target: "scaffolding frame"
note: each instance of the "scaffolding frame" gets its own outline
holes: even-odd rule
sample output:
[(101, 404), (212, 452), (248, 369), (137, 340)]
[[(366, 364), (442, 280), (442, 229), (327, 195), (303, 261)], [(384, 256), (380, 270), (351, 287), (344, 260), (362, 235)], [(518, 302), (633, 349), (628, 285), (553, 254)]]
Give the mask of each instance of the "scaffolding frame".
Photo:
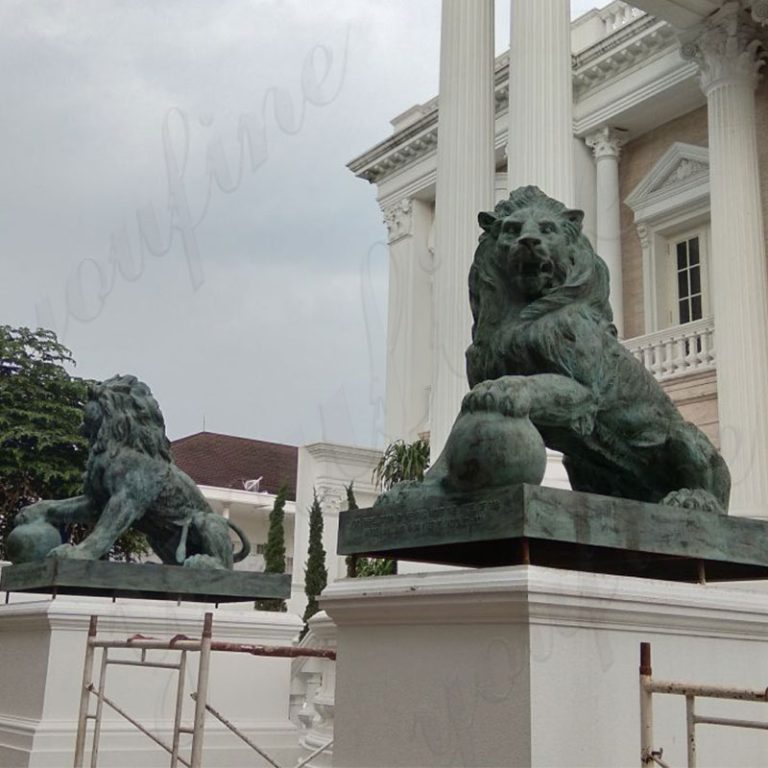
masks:
[[(94, 721), (89, 768), (97, 768), (104, 705), (113, 710), (170, 755), (170, 768), (202, 768), (202, 758), (206, 713), (210, 713), (274, 768), (282, 768), (277, 762), (253, 742), (208, 702), (211, 652), (228, 652), (275, 658), (315, 657), (336, 661), (336, 651), (332, 649), (286, 646), (271, 646), (213, 641), (213, 613), (207, 612), (204, 617), (202, 634), (198, 640), (179, 634), (166, 641), (137, 634), (123, 640), (98, 640), (98, 616), (91, 615), (86, 645), (73, 768), (84, 768), (88, 722)], [(107, 673), (109, 666), (127, 666), (168, 670), (177, 674), (177, 679), (172, 739), (170, 746), (134, 718), (106, 694)], [(184, 726), (182, 720), (188, 653), (199, 653), (197, 684), (197, 690), (189, 693), (195, 704), (192, 727)], [(176, 662), (156, 661), (148, 657), (148, 651), (178, 651), (179, 656)], [(192, 742), (189, 760), (180, 755), (180, 734), (192, 734)], [(110, 657), (110, 651), (117, 649), (132, 649), (141, 651), (138, 659)], [(318, 755), (334, 745), (332, 739), (294, 766), (302, 768)], [(97, 649), (101, 649), (98, 678), (98, 684), (94, 683), (93, 676)], [(97, 700), (94, 714), (89, 712), (92, 695)]]
[(652, 675), (651, 654), (651, 643), (643, 642), (640, 647), (640, 663), (639, 672), (640, 694), (641, 744), (641, 766), (647, 766), (654, 763), (662, 768), (670, 768), (663, 758), (663, 748), (654, 749), (653, 724), (653, 694), (671, 694), (685, 697), (686, 709), (686, 729), (687, 763), (688, 768), (697, 768), (697, 755), (695, 731), (697, 725), (717, 725), (751, 729), (768, 730), (768, 722), (735, 718), (714, 717), (696, 714), (696, 698), (704, 698), (761, 703), (768, 703), (768, 688), (761, 690), (687, 683), (676, 681), (655, 680)]

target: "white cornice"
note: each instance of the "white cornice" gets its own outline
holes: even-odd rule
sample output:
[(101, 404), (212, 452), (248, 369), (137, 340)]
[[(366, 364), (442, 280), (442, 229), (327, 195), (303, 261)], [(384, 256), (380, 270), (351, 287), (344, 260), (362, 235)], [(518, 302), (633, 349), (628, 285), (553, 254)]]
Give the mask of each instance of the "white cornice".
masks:
[(552, 569), (535, 566), (516, 566), (505, 568), (490, 568), (335, 581), (322, 593), (320, 604), (338, 625), (434, 624), (493, 624), (520, 621), (549, 626), (593, 627), (597, 624), (618, 629), (644, 630), (653, 625), (664, 626), (667, 633), (705, 631), (715, 637), (741, 638), (747, 636), (765, 639), (768, 635), (768, 595), (718, 586), (691, 584)]
[[(641, 16), (573, 57), (573, 78), (574, 98), (576, 102), (648, 60), (664, 51), (675, 49), (678, 45), (672, 26), (649, 16)], [(355, 175), (372, 183), (377, 183), (394, 175), (430, 155), (435, 153), (438, 133), (438, 99), (434, 98), (403, 114), (421, 114), (392, 135), (352, 161), (347, 166)], [(674, 74), (665, 76), (659, 83), (649, 85), (637, 92), (630, 93), (620, 102), (626, 108), (681, 80), (694, 77), (696, 67), (682, 61)], [(508, 104), (508, 51), (495, 58), (495, 104), (497, 119), (506, 111)], [(608, 118), (603, 114), (596, 116), (591, 115), (574, 124), (574, 134), (580, 135), (605, 123)], [(411, 189), (409, 195), (419, 190)]]
[(319, 442), (304, 446), (305, 450), (317, 461), (322, 461), (362, 466), (362, 467), (375, 466), (381, 457), (382, 453), (379, 449), (363, 448), (349, 445), (334, 443)]
[(218, 639), (246, 642), (291, 642), (302, 625), (298, 617), (289, 613), (269, 613), (254, 611), (250, 602), (246, 609), (231, 606), (214, 609), (212, 605), (183, 603), (180, 607), (173, 601), (146, 601), (119, 599), (114, 603), (107, 598), (79, 597), (75, 598), (59, 596), (54, 600), (37, 600), (26, 602), (16, 602), (0, 606), (0, 639), (3, 632), (19, 630), (60, 630), (81, 632), (86, 630), (91, 615), (99, 615), (99, 632), (126, 637), (137, 632), (157, 637), (163, 637), (181, 632), (192, 637), (200, 633), (205, 610), (213, 611), (214, 636)]
[(677, 45), (674, 30), (664, 22), (650, 17), (641, 17), (584, 51), (573, 57), (573, 84), (574, 100), (578, 100), (588, 92), (634, 67), (661, 51)]

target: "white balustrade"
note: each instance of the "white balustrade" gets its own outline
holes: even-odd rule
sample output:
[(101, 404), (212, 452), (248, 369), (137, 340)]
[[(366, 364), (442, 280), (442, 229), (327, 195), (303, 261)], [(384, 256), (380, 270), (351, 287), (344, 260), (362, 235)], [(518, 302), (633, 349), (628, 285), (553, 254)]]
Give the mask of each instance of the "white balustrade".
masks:
[[(319, 750), (334, 739), (335, 684), (335, 662), (327, 659), (304, 657), (295, 659), (292, 664), (291, 679), (290, 718), (300, 729), (299, 742), (306, 759), (313, 754), (307, 768), (326, 768), (332, 765), (332, 745), (318, 754)], [(321, 611), (310, 619), (308, 632), (298, 645), (316, 648), (336, 648), (336, 626), (326, 613)]]
[(633, 7), (623, 2), (614, 2), (599, 12), (605, 26), (605, 32), (606, 36), (614, 32), (618, 29), (630, 23), (641, 16), (646, 15), (643, 11)]
[(705, 318), (690, 323), (643, 336), (625, 340), (624, 344), (633, 355), (640, 362), (660, 381), (715, 369), (714, 324), (712, 318)]

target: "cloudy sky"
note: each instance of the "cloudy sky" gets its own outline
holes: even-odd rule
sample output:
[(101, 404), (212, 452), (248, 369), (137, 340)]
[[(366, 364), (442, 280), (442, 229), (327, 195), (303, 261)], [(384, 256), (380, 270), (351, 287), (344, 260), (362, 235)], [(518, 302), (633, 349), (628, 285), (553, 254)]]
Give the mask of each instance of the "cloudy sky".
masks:
[[(381, 445), (387, 278), (385, 233), (373, 188), (347, 171), (347, 162), (389, 134), (391, 117), (437, 93), (440, 0), (2, 0), (0, 7), (0, 324), (52, 327), (74, 354), (79, 375), (97, 379), (132, 372), (150, 384), (163, 409), (171, 439), (203, 429), (295, 444), (327, 439), (361, 445)], [(497, 1), (497, 51), (507, 47), (508, 2)], [(573, 16), (605, 2), (572, 2)]]

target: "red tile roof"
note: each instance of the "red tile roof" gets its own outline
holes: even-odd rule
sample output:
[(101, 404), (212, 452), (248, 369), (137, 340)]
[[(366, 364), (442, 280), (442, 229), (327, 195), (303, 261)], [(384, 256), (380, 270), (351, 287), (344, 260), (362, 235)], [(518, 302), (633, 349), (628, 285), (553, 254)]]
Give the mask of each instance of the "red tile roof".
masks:
[(198, 484), (226, 488), (244, 489), (244, 482), (262, 477), (259, 489), (275, 494), (284, 481), (289, 487), (289, 499), (295, 500), (298, 456), (298, 447), (207, 432), (202, 432), (173, 441), (171, 447), (175, 463)]

